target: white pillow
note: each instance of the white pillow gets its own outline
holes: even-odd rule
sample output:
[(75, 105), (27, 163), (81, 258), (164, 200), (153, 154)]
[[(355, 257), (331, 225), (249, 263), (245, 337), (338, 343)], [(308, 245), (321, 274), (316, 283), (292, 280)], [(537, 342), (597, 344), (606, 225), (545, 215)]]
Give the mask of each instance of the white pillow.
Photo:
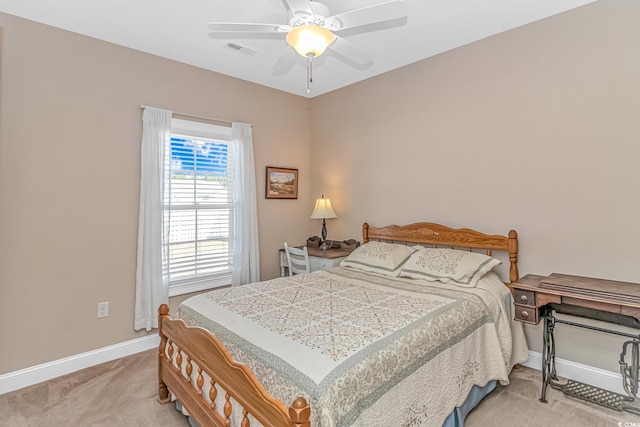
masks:
[(408, 246), (384, 242), (373, 241), (365, 244), (357, 248), (340, 263), (341, 266), (356, 268), (366, 271), (378, 273), (393, 277), (397, 277), (400, 273), (402, 266), (409, 258), (415, 250)]
[(488, 272), (501, 263), (498, 259), (479, 253), (454, 249), (425, 248), (415, 252), (403, 266), (400, 276), (454, 284), (464, 287), (475, 287), (478, 281)]

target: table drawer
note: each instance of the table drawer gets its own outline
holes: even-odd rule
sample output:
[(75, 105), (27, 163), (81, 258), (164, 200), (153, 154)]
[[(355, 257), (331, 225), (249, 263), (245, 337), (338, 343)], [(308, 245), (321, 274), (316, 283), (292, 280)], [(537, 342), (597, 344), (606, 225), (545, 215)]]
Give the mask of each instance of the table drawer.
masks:
[(328, 270), (333, 268), (339, 265), (344, 258), (344, 257), (328, 259), (328, 258), (310, 257), (310, 263), (311, 271), (324, 270)]
[(514, 296), (514, 303), (517, 304), (523, 305), (536, 306), (536, 295), (534, 291), (525, 290), (519, 289), (515, 289)]
[(516, 320), (528, 323), (534, 324), (538, 324), (539, 320), (539, 312), (538, 308), (529, 306), (525, 306), (516, 304), (515, 307), (515, 312), (514, 316)]

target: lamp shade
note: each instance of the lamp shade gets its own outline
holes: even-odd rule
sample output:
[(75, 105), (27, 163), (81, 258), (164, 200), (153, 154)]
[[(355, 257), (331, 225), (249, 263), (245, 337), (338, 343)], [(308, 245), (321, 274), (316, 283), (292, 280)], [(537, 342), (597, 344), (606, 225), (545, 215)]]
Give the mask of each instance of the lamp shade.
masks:
[(311, 214), (310, 219), (318, 219), (337, 218), (337, 216), (331, 205), (330, 199), (329, 199), (323, 197), (316, 199), (315, 206)]
[(306, 24), (292, 29), (287, 33), (286, 38), (287, 43), (291, 46), (303, 57), (316, 57), (322, 54), (328, 46), (332, 44), (335, 40), (335, 35), (329, 29), (312, 24)]

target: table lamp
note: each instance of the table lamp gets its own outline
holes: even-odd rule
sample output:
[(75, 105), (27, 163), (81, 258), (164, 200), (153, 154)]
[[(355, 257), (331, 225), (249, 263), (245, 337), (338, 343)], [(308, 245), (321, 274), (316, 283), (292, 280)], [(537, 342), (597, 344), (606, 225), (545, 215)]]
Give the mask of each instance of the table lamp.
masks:
[(321, 198), (316, 199), (315, 206), (311, 214), (310, 219), (321, 219), (323, 220), (321, 233), (322, 241), (321, 247), (319, 248), (325, 250), (331, 246), (326, 244), (327, 231), (326, 226), (326, 219), (337, 218), (337, 216), (331, 205), (330, 199), (324, 198), (323, 194)]

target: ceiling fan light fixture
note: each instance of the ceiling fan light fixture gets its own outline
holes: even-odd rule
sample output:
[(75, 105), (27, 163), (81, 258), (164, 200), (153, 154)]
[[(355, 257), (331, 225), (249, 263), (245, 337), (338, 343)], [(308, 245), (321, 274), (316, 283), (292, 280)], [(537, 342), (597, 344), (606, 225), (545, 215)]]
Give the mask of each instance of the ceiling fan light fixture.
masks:
[(335, 35), (327, 28), (312, 24), (307, 24), (293, 28), (287, 34), (286, 39), (287, 43), (297, 51), (303, 57), (308, 58), (320, 56), (326, 49), (330, 45), (335, 41)]

